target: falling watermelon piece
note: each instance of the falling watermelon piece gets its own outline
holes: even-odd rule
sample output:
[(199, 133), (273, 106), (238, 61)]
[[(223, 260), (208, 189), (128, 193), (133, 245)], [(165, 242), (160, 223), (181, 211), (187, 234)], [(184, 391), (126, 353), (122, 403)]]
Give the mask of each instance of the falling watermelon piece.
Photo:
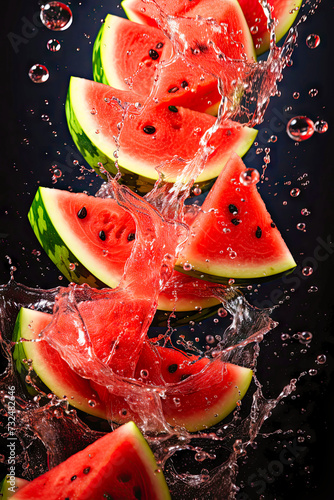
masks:
[(112, 432), (107, 434), (57, 466), (22, 487), (11, 498), (15, 500), (46, 500), (74, 499), (81, 500), (109, 500), (113, 499), (142, 500), (166, 500), (171, 499), (163, 473), (158, 467), (153, 454), (149, 446), (137, 427), (132, 421)]
[(273, 222), (258, 191), (251, 172), (247, 169), (239, 156), (234, 153), (206, 198), (198, 215), (190, 227), (191, 236), (181, 251), (177, 265), (177, 269), (184, 273), (185, 263), (190, 275), (199, 276), (209, 281), (220, 282), (238, 285), (272, 279), (292, 271), (296, 264), (277, 228)]
[[(13, 340), (26, 339), (15, 346), (14, 359), (22, 380), (26, 381), (27, 365), (24, 360), (32, 359), (32, 370), (29, 375), (37, 387), (44, 387), (41, 382), (60, 398), (66, 395), (71, 405), (87, 413), (103, 418), (110, 418), (119, 423), (134, 420), (139, 425), (151, 425), (151, 430), (164, 430), (164, 418), (171, 426), (178, 426), (192, 432), (210, 427), (224, 418), (232, 411), (245, 394), (252, 379), (252, 371), (247, 368), (223, 362), (218, 358), (212, 361), (207, 358), (189, 355), (175, 349), (153, 345), (147, 341), (143, 343), (141, 353), (136, 367), (134, 379), (129, 379), (127, 384), (115, 374), (112, 380), (113, 391), (108, 391), (105, 386), (96, 383), (75, 373), (59, 354), (43, 337), (49, 327), (48, 337), (53, 334), (58, 335), (60, 323), (56, 321), (50, 330), (52, 315), (22, 307), (16, 322)], [(85, 319), (85, 324), (95, 352), (100, 359), (105, 358), (111, 342), (115, 342), (115, 335), (108, 327), (106, 306), (100, 301), (95, 301), (93, 309), (90, 303), (79, 304), (81, 316)], [(67, 319), (63, 323), (70, 348), (75, 347), (78, 333), (72, 322)], [(126, 358), (132, 348), (132, 343), (125, 338), (118, 346)], [(157, 396), (157, 387), (161, 396)], [(107, 408), (112, 408), (112, 415)], [(38, 342), (30, 341), (39, 338)]]
[[(238, 0), (243, 11), (252, 35), (257, 55), (260, 55), (269, 49), (270, 37), (267, 26), (267, 19), (259, 0)], [(268, 0), (268, 4), (271, 9), (271, 14), (276, 23), (275, 31), (276, 41), (277, 43), (287, 32), (295, 20), (303, 0)]]
[[(102, 168), (116, 174), (117, 170), (115, 163), (115, 154), (122, 174), (122, 182), (141, 193), (145, 193), (151, 189), (158, 177), (157, 167), (168, 160), (179, 157), (186, 161), (193, 158), (199, 147), (201, 137), (215, 122), (215, 118), (207, 114), (180, 107), (173, 109), (166, 105), (150, 103), (144, 104), (140, 97), (132, 92), (119, 90), (103, 84), (72, 76), (70, 83), (66, 105), (66, 112), (69, 129), (76, 145), (88, 163), (100, 173)], [(227, 121), (214, 135), (209, 144), (213, 149), (203, 171), (195, 182), (201, 187), (209, 185), (212, 179), (218, 176), (232, 152), (236, 151), (240, 156), (244, 155), (255, 139), (257, 131), (251, 128), (240, 126), (231, 121)], [(169, 182), (173, 182), (180, 173), (180, 164), (170, 173)]]
[(93, 68), (94, 80), (122, 90), (131, 90), (142, 96), (149, 97), (161, 103), (166, 102), (172, 106), (181, 106), (198, 111), (216, 114), (221, 97), (218, 91), (217, 80), (210, 75), (203, 75), (203, 71), (199, 68), (191, 67), (180, 58), (172, 57), (172, 47), (169, 40), (162, 31), (154, 27), (146, 26), (108, 14), (94, 44), (93, 57)]
[[(114, 288), (118, 285), (123, 274), (126, 261), (130, 257), (136, 236), (136, 223), (132, 216), (113, 199), (90, 196), (83, 193), (76, 193), (60, 190), (40, 187), (36, 194), (28, 215), (30, 223), (40, 243), (52, 261), (69, 281), (80, 284), (86, 283), (95, 288), (109, 287)], [(218, 300), (205, 294), (207, 284), (201, 280), (194, 279), (174, 270), (173, 275), (159, 295), (158, 311), (155, 316), (155, 323), (160, 324), (166, 323), (172, 310), (176, 313), (178, 322), (203, 318), (215, 312), (219, 304)]]

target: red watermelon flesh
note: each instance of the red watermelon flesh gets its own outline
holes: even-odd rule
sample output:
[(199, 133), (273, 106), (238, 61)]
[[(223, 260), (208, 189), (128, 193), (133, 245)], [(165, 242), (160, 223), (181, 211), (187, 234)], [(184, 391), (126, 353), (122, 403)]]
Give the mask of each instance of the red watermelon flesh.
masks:
[(151, 26), (157, 26), (158, 22), (160, 21), (161, 13), (172, 16), (181, 15), (185, 15), (192, 6), (192, 5), (200, 2), (201, 0), (180, 0), (176, 1), (166, 0), (150, 1), (152, 0), (124, 0), (121, 4), (128, 18), (138, 23), (142, 23)]
[[(237, 401), (244, 396), (252, 377), (252, 370), (223, 362), (218, 357), (213, 361), (193, 355), (187, 355), (175, 349), (157, 346), (144, 340), (133, 379), (124, 379), (113, 373), (94, 355), (83, 361), (90, 364), (90, 373), (94, 381), (88, 375), (87, 369), (84, 378), (75, 373), (72, 360), (74, 356), (78, 357), (83, 353), (80, 345), (78, 313), (75, 321), (60, 323), (54, 320), (50, 323), (51, 315), (28, 309), (21, 309), (16, 325), (14, 340), (21, 338), (27, 339), (16, 347), (14, 358), (32, 359), (33, 370), (48, 388), (61, 398), (66, 395), (70, 404), (88, 413), (118, 422), (124, 422), (132, 420), (149, 430), (160, 431), (164, 429), (166, 420), (172, 426), (179, 425), (190, 432), (208, 427), (221, 420), (233, 410)], [(89, 304), (78, 304), (80, 312), (84, 316), (86, 328), (91, 342), (92, 352), (98, 355), (106, 353), (111, 342), (116, 340), (116, 333), (108, 325), (107, 312), (94, 293), (94, 308), (89, 308)], [(72, 367), (64, 361), (59, 353), (48, 342), (52, 336), (63, 334), (60, 330), (60, 326), (65, 329), (68, 340), (66, 356)], [(133, 345), (130, 339), (123, 338), (118, 345), (130, 358)], [(112, 359), (109, 363), (109, 368), (115, 368)], [(35, 338), (40, 338), (40, 342), (28, 342)], [(22, 354), (17, 353), (17, 349), (25, 349)]]
[(73, 500), (114, 500), (118, 499), (137, 500), (169, 500), (170, 496), (163, 474), (157, 467), (154, 457), (145, 440), (133, 422), (129, 422), (111, 433), (105, 435), (81, 451), (72, 456), (65, 461), (20, 489), (11, 499), (16, 500)]
[(259, 280), (291, 271), (296, 265), (293, 258), (267, 210), (254, 182), (246, 185), (242, 181), (241, 175), (247, 175), (246, 168), (239, 156), (234, 153), (213, 186), (205, 200), (198, 215), (194, 220), (190, 228), (191, 235), (181, 252), (178, 263), (182, 272), (185, 261), (192, 267), (190, 274), (199, 275), (213, 281), (232, 279), (232, 283), (237, 282), (239, 278)]

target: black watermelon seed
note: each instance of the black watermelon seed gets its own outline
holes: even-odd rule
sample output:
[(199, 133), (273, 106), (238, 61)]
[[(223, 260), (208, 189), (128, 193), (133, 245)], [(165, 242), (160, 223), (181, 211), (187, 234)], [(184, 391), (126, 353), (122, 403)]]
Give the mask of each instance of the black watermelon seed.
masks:
[(137, 500), (141, 500), (142, 498), (142, 492), (140, 487), (139, 486), (135, 486), (133, 489), (133, 491), (134, 495)]
[(133, 241), (135, 238), (135, 233), (129, 233), (127, 237), (128, 242), (129, 241)]
[(185, 88), (189, 86), (188, 82), (185, 80), (183, 82), (182, 80), (181, 87), (184, 88)]
[(240, 221), (242, 220), (238, 219), (235, 218), (231, 220), (232, 224), (234, 224), (236, 226), (240, 224), (242, 222)]
[(78, 218), (83, 219), (87, 216), (87, 210), (85, 206), (83, 206), (78, 212), (77, 214)]
[(238, 212), (238, 208), (233, 204), (229, 204), (228, 208), (230, 212), (230, 213), (235, 214), (239, 213)]
[(149, 50), (149, 57), (150, 55), (151, 59), (156, 60), (159, 58), (159, 54), (156, 50), (152, 49)]
[(176, 93), (179, 89), (180, 88), (176, 86), (171, 88), (167, 91), (170, 93)]
[(176, 113), (174, 112), (178, 112), (178, 110), (176, 106), (171, 105), (169, 106), (168, 107), (168, 108), (170, 111)]
[(277, 227), (276, 226), (276, 225), (273, 221), (271, 224), (272, 229), (273, 228)]
[(70, 500), (70, 498), (68, 497), (66, 497), (65, 500)]
[(162, 42), (159, 42), (158, 44), (157, 42), (156, 49), (161, 49), (162, 48), (164, 44)]
[(117, 476), (117, 480), (120, 482), (125, 483), (129, 482), (131, 480), (132, 476), (130, 473), (123, 473)]
[(182, 374), (180, 381), (181, 380), (182, 381), (188, 378), (189, 376), (190, 378), (190, 374)]
[(168, 368), (169, 373), (175, 373), (178, 368), (178, 365), (174, 363), (174, 364), (169, 365)]
[(106, 239), (106, 236), (103, 230), (102, 229), (99, 233), (99, 238), (103, 241), (107, 240)]
[(75, 475), (71, 477), (71, 481), (73, 481), (78, 477)]
[(86, 467), (83, 471), (84, 474), (88, 474), (90, 472), (91, 468), (90, 467)]
[(258, 226), (255, 233), (256, 238), (261, 238), (262, 234), (262, 229)]
[(144, 127), (143, 129), (145, 133), (150, 135), (155, 133), (156, 132), (156, 128), (153, 126), (147, 125), (149, 126)]

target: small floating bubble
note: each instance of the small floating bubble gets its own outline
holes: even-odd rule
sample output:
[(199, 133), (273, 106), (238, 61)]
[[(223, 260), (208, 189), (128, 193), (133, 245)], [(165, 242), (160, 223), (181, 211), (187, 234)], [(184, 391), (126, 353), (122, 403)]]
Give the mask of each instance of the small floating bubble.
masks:
[(323, 133), (327, 132), (328, 128), (328, 124), (326, 121), (322, 120), (318, 120), (314, 125), (314, 130), (318, 133)]
[(311, 332), (308, 331), (298, 332), (298, 338), (300, 342), (304, 344), (308, 344), (312, 340), (313, 336)]
[(311, 49), (317, 48), (319, 46), (320, 42), (320, 36), (316, 34), (310, 34), (306, 39), (306, 45)]
[(190, 271), (192, 270), (192, 266), (189, 262), (185, 262), (187, 263), (184, 263), (183, 268), (185, 271)]
[(194, 187), (193, 189), (193, 193), (196, 197), (197, 196), (201, 195), (202, 191), (200, 187)]
[(258, 183), (260, 179), (260, 175), (258, 171), (255, 169), (251, 168), (247, 168), (247, 169), (242, 172), (241, 172), (239, 180), (243, 185), (248, 186)]
[(318, 291), (318, 287), (313, 285), (314, 286), (312, 286), (308, 289), (308, 293), (316, 293)]
[(215, 342), (215, 340), (214, 336), (210, 335), (207, 335), (205, 339), (208, 344), (211, 344)]
[(317, 375), (317, 370), (315, 369), (309, 369), (308, 373), (309, 373), (310, 376), (314, 376)]
[(61, 46), (60, 42), (56, 39), (50, 39), (47, 43), (47, 49), (52, 52), (58, 52), (60, 50)]
[(292, 197), (296, 197), (300, 195), (301, 192), (299, 188), (293, 188), (292, 190), (291, 188), (290, 194)]
[(317, 90), (319, 89), (313, 89), (315, 88), (309, 90), (309, 92), (310, 97), (312, 97), (312, 98), (317, 96), (319, 91)]
[(227, 315), (227, 311), (222, 307), (218, 309), (218, 316), (222, 317), (226, 317)]
[(327, 357), (326, 359), (326, 355), (322, 354), (320, 355), (318, 355), (316, 361), (317, 364), (322, 364), (326, 363)]
[(298, 230), (304, 231), (306, 227), (306, 224), (304, 223), (298, 223), (296, 226)]
[(309, 276), (313, 274), (313, 268), (309, 266), (305, 266), (302, 270), (302, 274), (305, 276)]
[(31, 80), (35, 83), (43, 83), (47, 81), (49, 77), (49, 71), (44, 65), (36, 64), (30, 68), (29, 73), (28, 73)]
[(305, 116), (298, 116), (293, 118), (288, 122), (286, 130), (289, 137), (294, 140), (300, 142), (309, 139), (313, 135), (314, 131), (314, 125), (313, 121), (309, 118)]
[(295, 99), (299, 99), (300, 95), (300, 93), (298, 92), (294, 92), (293, 95), (294, 100)]
[(71, 9), (65, 4), (61, 2), (56, 1), (52, 1), (47, 3), (41, 7), (40, 18), (43, 24), (49, 29), (55, 31), (62, 31), (68, 29), (72, 23), (73, 17)]
[(301, 209), (301, 213), (303, 216), (307, 216), (310, 215), (311, 212), (306, 208), (302, 208), (304, 209)]

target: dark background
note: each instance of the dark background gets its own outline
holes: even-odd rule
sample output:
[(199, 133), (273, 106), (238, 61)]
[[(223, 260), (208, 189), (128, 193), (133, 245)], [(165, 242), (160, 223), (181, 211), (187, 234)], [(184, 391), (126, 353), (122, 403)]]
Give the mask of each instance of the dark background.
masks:
[[(334, 184), (333, 161), (330, 149), (334, 139), (332, 134), (333, 120), (332, 94), (333, 84), (332, 27), (334, 19), (332, 2), (323, 0), (315, 11), (299, 28), (299, 40), (293, 56), (293, 65), (284, 71), (284, 80), (278, 85), (282, 95), (272, 99), (263, 123), (259, 128), (258, 147), (270, 147), (271, 161), (266, 171), (267, 180), (260, 186), (261, 194), (298, 264), (298, 268), (289, 279), (272, 282), (247, 292), (250, 301), (260, 307), (284, 301), (272, 315), (280, 324), (262, 343), (257, 373), (266, 397), (277, 397), (281, 389), (292, 378), (309, 369), (318, 369), (316, 376), (307, 374), (300, 379), (295, 393), (280, 404), (263, 428), (263, 432), (271, 433), (281, 429), (287, 433), (258, 440), (258, 449), (249, 449), (247, 458), (240, 468), (239, 480), (244, 482), (243, 498), (281, 499), (299, 497), (310, 500), (317, 497), (325, 500), (333, 497), (330, 486), (334, 463), (333, 456), (333, 294), (332, 289), (334, 250), (330, 245), (322, 254), (322, 261), (315, 259), (315, 251), (321, 242), (334, 241), (333, 190)], [(95, 193), (101, 182), (97, 176), (87, 171), (82, 172), (72, 164), (75, 159), (85, 166), (70, 137), (65, 120), (64, 105), (70, 75), (92, 78), (91, 61), (92, 47), (102, 21), (108, 12), (123, 16), (123, 10), (112, 0), (102, 5), (92, 0), (70, 2), (74, 17), (73, 25), (65, 32), (51, 32), (38, 21), (39, 4), (36, 0), (11, 0), (2, 10), (1, 67), (2, 151), (0, 167), (0, 281), (5, 284), (9, 278), (10, 268), (8, 255), (16, 269), (15, 280), (31, 287), (50, 288), (65, 282), (39, 246), (27, 220), (27, 214), (38, 185)], [(329, 129), (326, 134), (317, 134), (297, 146), (286, 134), (285, 127), (290, 117), (305, 114), (313, 120), (322, 119), (328, 121)], [(295, 456), (290, 465), (285, 465), (282, 473), (259, 484), (259, 475), (278, 459), (285, 442), (294, 443)], [(36, 85), (28, 77), (29, 68), (35, 63), (46, 64), (51, 76), (45, 84)], [(245, 158), (247, 165), (261, 170), (264, 153), (256, 154), (254, 145)], [(306, 348), (292, 335), (305, 330), (313, 334), (313, 341)], [(321, 39), (319, 47), (311, 51), (304, 42), (310, 33), (317, 33)], [(61, 44), (60, 52), (52, 53), (45, 47), (50, 38), (57, 38)], [(299, 270), (306, 265), (314, 266), (314, 273), (309, 277), (304, 277)], [(54, 167), (63, 172), (55, 185), (51, 177)], [(320, 353), (327, 356), (327, 363), (319, 366), (315, 360)], [(301, 189), (301, 195), (293, 199), (289, 193), (294, 186)], [(295, 226), (300, 222), (306, 222), (306, 232), (300, 231)], [(211, 319), (203, 326), (208, 332), (214, 327)], [(281, 341), (282, 332), (291, 335), (287, 342)], [(277, 135), (276, 143), (267, 143), (271, 135)], [(306, 217), (299, 212), (306, 207), (311, 213)], [(318, 286), (318, 292), (309, 293), (310, 286)], [(309, 95), (311, 88), (319, 92), (314, 98)], [(293, 92), (300, 92), (299, 100), (293, 97)]]

